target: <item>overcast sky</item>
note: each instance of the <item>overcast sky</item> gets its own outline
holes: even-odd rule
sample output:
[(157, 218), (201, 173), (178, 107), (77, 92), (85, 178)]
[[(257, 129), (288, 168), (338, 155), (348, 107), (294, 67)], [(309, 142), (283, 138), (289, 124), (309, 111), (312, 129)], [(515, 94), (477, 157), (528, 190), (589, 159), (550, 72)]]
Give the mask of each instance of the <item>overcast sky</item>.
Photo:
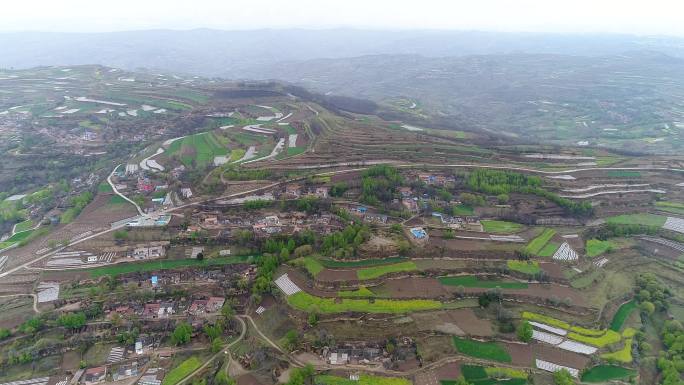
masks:
[(605, 32), (640, 34), (660, 34), (684, 36), (684, 1), (680, 0), (412, 0), (168, 0), (123, 0), (109, 1), (85, 0), (4, 0), (0, 13), (0, 31), (28, 31), (98, 32), (162, 28), (171, 29), (212, 28), (225, 30), (292, 27), (315, 28), (346, 27), (384, 29), (437, 29), (582, 33)]

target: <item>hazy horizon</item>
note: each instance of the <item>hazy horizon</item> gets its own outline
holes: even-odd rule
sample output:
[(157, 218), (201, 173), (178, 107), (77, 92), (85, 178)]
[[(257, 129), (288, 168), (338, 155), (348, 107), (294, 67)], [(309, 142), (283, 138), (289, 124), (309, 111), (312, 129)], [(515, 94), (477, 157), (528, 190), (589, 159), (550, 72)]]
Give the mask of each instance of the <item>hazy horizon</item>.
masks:
[(117, 2), (117, 7), (107, 8), (98, 3), (82, 0), (69, 0), (47, 3), (36, 0), (6, 3), (0, 18), (0, 32), (66, 32), (89, 33), (155, 30), (178, 30), (211, 29), (230, 31), (244, 31), (266, 29), (311, 29), (428, 30), (548, 33), (561, 34), (607, 34), (684, 36), (684, 26), (680, 17), (684, 10), (684, 4), (673, 0), (655, 0), (650, 2), (609, 0), (598, 2), (586, 0), (572, 1), (554, 1), (524, 0), (513, 3), (505, 0), (485, 0), (477, 2), (445, 2), (437, 0), (424, 0), (419, 6), (407, 1), (383, 1), (365, 2), (360, 0), (321, 2), (309, 0), (293, 0), (286, 3), (263, 0), (220, 2), (198, 0), (191, 3), (171, 3), (159, 0), (140, 2), (125, 0)]

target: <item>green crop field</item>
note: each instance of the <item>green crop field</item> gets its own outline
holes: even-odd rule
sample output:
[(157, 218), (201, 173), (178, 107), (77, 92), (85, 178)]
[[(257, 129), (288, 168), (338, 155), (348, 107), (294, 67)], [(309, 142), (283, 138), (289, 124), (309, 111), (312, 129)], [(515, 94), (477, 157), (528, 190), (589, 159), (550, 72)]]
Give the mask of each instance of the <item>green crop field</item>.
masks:
[(555, 252), (557, 251), (560, 246), (561, 245), (555, 242), (549, 242), (539, 251), (539, 256), (544, 257), (552, 257)]
[(597, 280), (603, 276), (603, 271), (596, 269), (590, 271), (587, 273), (581, 274), (576, 277), (572, 279), (570, 283), (573, 288), (577, 289), (581, 289), (589, 287), (594, 284)]
[(629, 316), (637, 307), (636, 301), (633, 300), (626, 303), (622, 304), (618, 310), (613, 317), (610, 328), (612, 330), (618, 332), (622, 329), (622, 327)]
[(257, 144), (262, 144), (268, 141), (270, 139), (264, 136), (256, 135), (244, 132), (240, 132), (236, 133), (231, 133), (230, 138), (239, 144), (245, 146)]
[(456, 276), (454, 277), (440, 277), (439, 282), (444, 285), (451, 286), (459, 286), (477, 288), (492, 288), (499, 287), (503, 289), (524, 289), (528, 288), (528, 284), (523, 282), (488, 280), (481, 280), (476, 276)]
[(517, 271), (526, 274), (533, 275), (541, 271), (538, 261), (528, 261), (508, 260), (507, 263), (508, 268), (513, 271)]
[[(467, 364), (460, 367), (462, 375), (470, 384), (475, 385), (525, 385), (527, 382), (527, 374), (523, 371), (509, 368), (489, 367), (484, 367), (477, 365), (469, 365)], [(447, 380), (442, 382), (442, 385), (452, 384), (456, 381)]]
[(597, 383), (607, 382), (607, 381), (624, 379), (632, 376), (636, 374), (635, 370), (612, 365), (598, 365), (584, 372), (581, 378), (582, 382)]
[(34, 225), (33, 221), (29, 220), (27, 220), (16, 224), (15, 228), (15, 232), (18, 233), (30, 230)]
[(153, 261), (138, 263), (125, 263), (88, 269), (91, 277), (95, 278), (103, 276), (113, 276), (135, 272), (142, 272), (189, 267), (196, 267), (233, 264), (246, 263), (252, 263), (255, 257), (253, 256), (233, 256), (208, 259), (201, 260), (193, 259), (165, 260)]
[(286, 152), (287, 156), (291, 156), (298, 155), (305, 152), (306, 151), (306, 147), (288, 147)]
[(588, 336), (573, 332), (568, 333), (568, 338), (580, 342), (594, 346), (599, 347), (605, 347), (619, 342), (622, 338), (619, 333), (609, 329), (605, 331), (605, 334), (598, 336)]
[(474, 214), (474, 209), (470, 206), (462, 204), (451, 207), (453, 208), (452, 209), (452, 214), (458, 216), (469, 216)]
[(641, 173), (639, 171), (619, 170), (612, 170), (607, 172), (608, 177), (617, 178), (637, 178), (641, 177)]
[(355, 261), (351, 260), (349, 261), (326, 259), (320, 259), (319, 261), (324, 267), (331, 268), (342, 268), (340, 269), (349, 268), (365, 267), (382, 265), (393, 264), (405, 261), (408, 258), (402, 257), (388, 257), (390, 258), (372, 259), (357, 260)]
[(364, 286), (361, 286), (356, 290), (338, 291), (338, 296), (344, 298), (366, 298), (375, 297), (375, 293), (374, 293), (369, 289)]
[(635, 224), (649, 226), (662, 227), (666, 220), (665, 216), (644, 213), (638, 214), (629, 214), (621, 215), (605, 218), (606, 223), (616, 224), (633, 225)]
[(118, 195), (112, 195), (107, 203), (109, 205), (115, 205), (129, 204), (129, 202), (127, 201), (122, 197)]
[(655, 202), (655, 206), (660, 210), (676, 214), (684, 215), (684, 204), (676, 202), (666, 201), (657, 201), (659, 202)]
[(567, 330), (587, 336), (592, 336), (596, 337), (604, 335), (606, 332), (606, 330), (589, 329), (578, 326), (571, 326), (569, 323), (547, 316), (541, 314), (524, 311), (521, 318), (542, 323), (559, 328)]
[(295, 308), (302, 311), (309, 312), (315, 311), (326, 314), (347, 312), (378, 313), (386, 313), (390, 314), (405, 313), (427, 310), (436, 310), (442, 308), (442, 304), (438, 301), (432, 300), (395, 300), (377, 299), (372, 302), (364, 299), (347, 299), (337, 300), (334, 298), (328, 298), (316, 297), (302, 291), (300, 291), (288, 297), (287, 300), (290, 305)]
[(474, 340), (457, 337), (453, 337), (453, 342), (458, 352), (472, 357), (502, 362), (511, 362), (512, 360), (510, 354), (499, 344), (495, 342), (482, 342)]
[(198, 358), (193, 356), (188, 359), (184, 361), (178, 366), (170, 371), (164, 378), (161, 385), (175, 385), (202, 365), (202, 362)]
[(213, 132), (206, 132), (193, 135), (174, 141), (168, 148), (168, 156), (179, 155), (182, 163), (187, 167), (192, 166), (193, 162), (198, 166), (202, 167), (213, 163), (214, 157), (227, 155), (229, 152), (226, 144), (222, 143), (218, 137)]
[(632, 361), (631, 346), (632, 348), (632, 338), (627, 338), (624, 340), (624, 344), (623, 348), (614, 352), (601, 354), (601, 358), (602, 358), (610, 362), (631, 363)]
[(475, 365), (461, 365), (461, 373), (466, 380), (471, 382), (474, 380), (484, 379), (488, 377), (487, 373), (483, 366)]
[(556, 231), (552, 229), (544, 229), (540, 235), (536, 237), (525, 246), (524, 250), (529, 253), (534, 255), (538, 255), (544, 247), (553, 237), (556, 233)]
[(591, 239), (586, 241), (586, 252), (587, 256), (591, 257), (595, 257), (610, 251), (616, 247), (615, 243), (608, 241), (603, 241), (596, 239)]
[(415, 263), (411, 261), (407, 261), (389, 265), (383, 265), (361, 269), (357, 271), (357, 275), (358, 279), (363, 280), (367, 280), (377, 278), (387, 274), (398, 272), (403, 272), (414, 271), (418, 269)]
[(312, 257), (305, 257), (299, 259), (295, 261), (303, 264), (304, 268), (314, 277), (324, 269), (324, 267), (316, 258)]
[(510, 233), (517, 232), (523, 229), (523, 225), (517, 223), (505, 221), (495, 220), (482, 220), (481, 223), (485, 232), (494, 233)]
[(98, 185), (98, 192), (103, 193), (109, 193), (113, 192), (112, 188), (109, 184), (109, 183), (104, 182)]
[(2, 244), (6, 244), (8, 246), (0, 246), (0, 248), (8, 247), (9, 246), (15, 243), (18, 243), (28, 238), (34, 231), (35, 230), (27, 230), (20, 232), (16, 233), (4, 241)]
[(412, 385), (411, 381), (403, 378), (391, 377), (385, 377), (365, 374), (361, 374), (358, 381), (354, 381), (347, 378), (330, 375), (319, 375), (315, 377), (314, 384), (319, 385)]

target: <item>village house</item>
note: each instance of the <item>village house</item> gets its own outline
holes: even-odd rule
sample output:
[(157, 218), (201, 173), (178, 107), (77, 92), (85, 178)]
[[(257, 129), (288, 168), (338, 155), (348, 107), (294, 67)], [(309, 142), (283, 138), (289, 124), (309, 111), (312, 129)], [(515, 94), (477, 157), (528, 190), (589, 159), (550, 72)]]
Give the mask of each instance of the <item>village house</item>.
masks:
[(225, 299), (221, 297), (211, 297), (208, 299), (198, 300), (194, 300), (188, 309), (188, 313), (194, 315), (199, 315), (209, 313), (215, 313), (219, 311), (223, 306)]
[(285, 188), (285, 196), (288, 198), (299, 198), (301, 194), (301, 187), (297, 184), (288, 184)]
[(140, 260), (158, 258), (165, 256), (165, 248), (162, 246), (153, 246), (151, 247), (141, 247), (137, 248), (132, 251), (131, 257)]
[(148, 178), (138, 178), (137, 185), (138, 192), (139, 191), (145, 193), (150, 193), (154, 190), (154, 186)]
[(210, 215), (205, 217), (203, 222), (205, 226), (217, 226), (219, 223), (218, 217), (215, 215)]
[(114, 309), (109, 312), (108, 317), (110, 319), (116, 314), (122, 318), (129, 317), (135, 314), (135, 312), (133, 308), (127, 305), (121, 305), (114, 308)]
[(409, 199), (402, 199), (402, 204), (408, 211), (412, 213), (416, 213), (419, 212), (419, 207), (417, 201), (414, 199), (407, 198)]
[(364, 216), (364, 220), (371, 223), (379, 223), (383, 224), (387, 223), (387, 215), (379, 214), (373, 214), (369, 213)]
[(193, 195), (192, 190), (189, 188), (181, 188), (180, 190), (181, 194), (184, 199), (188, 199), (192, 197)]
[(407, 187), (403, 186), (405, 187), (401, 187), (398, 189), (400, 194), (402, 198), (408, 198), (412, 196), (413, 195), (413, 191), (411, 187)]
[(319, 198), (328, 198), (329, 194), (329, 188), (325, 186), (319, 186), (321, 187), (317, 187), (314, 191), (314, 195)]

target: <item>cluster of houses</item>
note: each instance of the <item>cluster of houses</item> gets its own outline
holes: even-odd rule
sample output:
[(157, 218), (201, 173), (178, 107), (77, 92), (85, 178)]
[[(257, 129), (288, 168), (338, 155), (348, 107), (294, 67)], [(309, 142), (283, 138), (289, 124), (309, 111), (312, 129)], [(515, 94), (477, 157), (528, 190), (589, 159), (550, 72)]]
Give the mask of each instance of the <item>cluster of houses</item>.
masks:
[(138, 260), (157, 259), (165, 256), (166, 250), (164, 246), (161, 245), (157, 246), (152, 246), (138, 247), (128, 252), (128, 257)]
[(483, 231), (482, 226), (480, 222), (480, 218), (476, 216), (453, 216), (446, 214), (436, 212), (432, 212), (432, 216), (440, 220), (441, 224), (449, 228), (458, 230), (477, 231)]
[(388, 221), (388, 216), (384, 214), (381, 214), (370, 211), (367, 207), (363, 206), (359, 206), (348, 206), (347, 211), (353, 215), (360, 218), (365, 222), (371, 223), (386, 224)]
[(336, 217), (330, 214), (307, 214), (303, 212), (294, 211), (273, 213), (269, 215), (257, 214), (226, 215), (222, 213), (210, 212), (200, 212), (193, 215), (193, 224), (187, 227), (186, 232), (191, 234), (203, 231), (207, 231), (230, 237), (231, 231), (239, 229), (249, 229), (258, 237), (265, 237), (275, 234), (293, 234), (305, 230), (311, 230), (324, 235), (343, 227), (343, 223)]
[(289, 184), (285, 186), (284, 195), (285, 199), (296, 199), (307, 196), (311, 196), (319, 198), (329, 198), (329, 187), (325, 186), (302, 186), (298, 184)]
[(214, 314), (218, 313), (225, 303), (225, 298), (211, 296), (211, 297), (200, 299), (196, 299), (183, 303), (171, 300), (161, 301), (153, 301), (145, 303), (141, 305), (135, 304), (121, 304), (105, 311), (108, 318), (115, 317), (115, 314), (123, 318), (135, 316), (150, 320), (161, 319), (167, 319), (175, 315), (185, 315), (200, 316)]

